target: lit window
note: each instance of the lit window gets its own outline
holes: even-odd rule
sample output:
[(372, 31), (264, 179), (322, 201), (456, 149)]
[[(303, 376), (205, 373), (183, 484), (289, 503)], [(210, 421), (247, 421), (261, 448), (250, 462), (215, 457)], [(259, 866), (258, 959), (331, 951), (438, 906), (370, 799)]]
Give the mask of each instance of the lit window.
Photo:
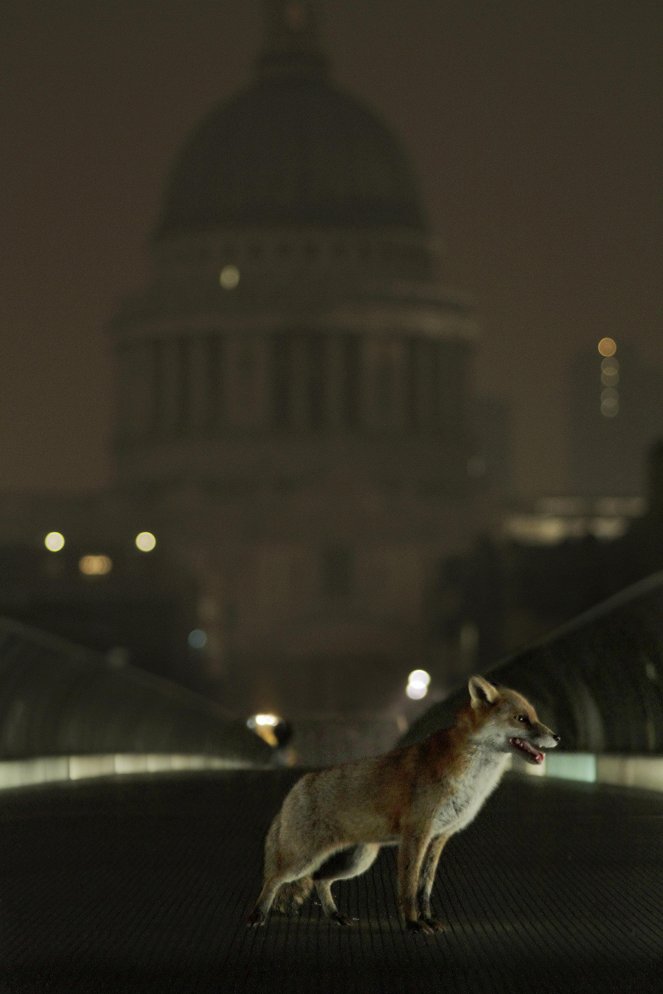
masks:
[(603, 337), (598, 343), (598, 351), (601, 356), (606, 357), (613, 357), (617, 351), (617, 345), (614, 339), (610, 337)]
[(153, 551), (156, 546), (157, 542), (155, 535), (148, 531), (143, 531), (136, 535), (134, 542), (136, 547), (139, 551), (147, 553)]
[(65, 539), (61, 532), (55, 531), (51, 531), (44, 537), (44, 545), (47, 550), (54, 553), (61, 551), (65, 545)]
[(221, 270), (219, 276), (219, 282), (221, 287), (226, 290), (230, 290), (234, 289), (238, 286), (240, 279), (240, 271), (235, 265), (226, 265)]
[(112, 560), (107, 555), (85, 555), (79, 561), (79, 569), (82, 574), (88, 576), (98, 576), (107, 575), (112, 569)]

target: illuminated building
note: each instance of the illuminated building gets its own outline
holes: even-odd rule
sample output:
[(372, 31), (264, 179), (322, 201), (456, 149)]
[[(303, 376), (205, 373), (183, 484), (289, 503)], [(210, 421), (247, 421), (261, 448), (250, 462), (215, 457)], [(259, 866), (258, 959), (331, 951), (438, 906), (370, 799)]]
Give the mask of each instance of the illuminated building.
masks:
[[(427, 581), (440, 557), (463, 549), (473, 529), (468, 414), (474, 323), (464, 303), (440, 284), (436, 243), (428, 228), (407, 155), (380, 118), (331, 82), (327, 58), (320, 45), (311, 3), (267, 3), (267, 34), (254, 79), (231, 100), (209, 113), (176, 160), (152, 243), (154, 278), (141, 294), (125, 303), (112, 323), (119, 397), (115, 450), (118, 486), (127, 494), (149, 495), (160, 530), (211, 583), (210, 664), (220, 674), (241, 671), (273, 688), (287, 672), (301, 699), (313, 704), (320, 693), (320, 665), (353, 665), (358, 659), (398, 665), (420, 650), (418, 624)], [(263, 699), (257, 706), (285, 702)]]
[(426, 652), (422, 621), (427, 590), (442, 558), (463, 552), (477, 530), (471, 372), (476, 327), (466, 303), (441, 282), (437, 242), (428, 226), (408, 157), (395, 136), (377, 116), (334, 84), (315, 24), (313, 3), (268, 1), (266, 38), (251, 82), (200, 123), (174, 164), (151, 243), (152, 276), (144, 288), (121, 304), (109, 325), (116, 368), (115, 478), (113, 491), (52, 521), (62, 528), (87, 595), (121, 587), (126, 562), (153, 578), (167, 570), (192, 582), (197, 606), (179, 637), (184, 660), (222, 688), (227, 704), (247, 711), (375, 707), (375, 678), (402, 697), (401, 679)]

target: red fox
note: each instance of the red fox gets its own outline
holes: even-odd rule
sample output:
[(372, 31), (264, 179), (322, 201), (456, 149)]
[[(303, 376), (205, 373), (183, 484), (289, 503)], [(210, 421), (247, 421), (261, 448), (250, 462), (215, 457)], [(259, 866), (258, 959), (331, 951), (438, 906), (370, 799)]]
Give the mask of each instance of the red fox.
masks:
[(469, 678), (469, 701), (457, 714), (454, 726), (437, 731), (421, 742), (397, 748), (381, 756), (351, 762), (304, 775), (289, 792), (268, 831), (265, 842), (264, 884), (247, 925), (264, 925), (272, 906), (281, 911), (293, 911), (316, 889), (324, 915), (341, 926), (352, 923), (337, 910), (331, 891), (333, 881), (354, 877), (369, 869), (382, 845), (398, 845), (398, 889), (400, 918), (407, 929), (428, 934), (444, 929), (431, 912), (431, 892), (440, 855), (447, 841), (471, 822), (502, 777), (509, 755), (516, 752), (535, 765), (544, 762), (544, 749), (554, 748), (561, 738), (540, 722), (533, 706), (516, 691), (492, 684), (478, 675)]

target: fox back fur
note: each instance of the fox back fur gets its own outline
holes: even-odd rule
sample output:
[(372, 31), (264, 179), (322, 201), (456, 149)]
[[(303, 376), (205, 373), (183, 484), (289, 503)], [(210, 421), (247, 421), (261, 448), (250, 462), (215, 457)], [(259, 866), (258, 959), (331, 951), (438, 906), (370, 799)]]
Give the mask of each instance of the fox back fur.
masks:
[(289, 792), (265, 836), (264, 885), (247, 924), (264, 925), (271, 908), (293, 912), (315, 888), (326, 916), (342, 926), (352, 922), (339, 913), (330, 890), (334, 881), (360, 875), (372, 864), (382, 845), (397, 845), (399, 911), (406, 928), (429, 934), (444, 927), (431, 911), (431, 892), (440, 855), (448, 840), (472, 821), (503, 775), (509, 755), (516, 752), (535, 765), (543, 762), (545, 749), (556, 747), (560, 738), (540, 721), (533, 706), (518, 692), (494, 685), (478, 675), (469, 679), (469, 701), (457, 714), (454, 726), (437, 731), (421, 742), (395, 749), (383, 755), (340, 765), (304, 775)]

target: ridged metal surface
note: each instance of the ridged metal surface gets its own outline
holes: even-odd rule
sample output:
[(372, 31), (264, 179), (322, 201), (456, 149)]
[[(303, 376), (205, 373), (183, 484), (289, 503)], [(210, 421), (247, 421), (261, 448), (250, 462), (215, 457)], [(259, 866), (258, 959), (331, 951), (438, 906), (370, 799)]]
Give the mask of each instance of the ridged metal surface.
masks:
[(270, 762), (271, 750), (242, 724), (229, 719), (222, 709), (174, 684), (132, 667), (112, 668), (101, 654), (87, 650), (5, 619), (0, 619), (0, 760), (46, 756), (124, 753), (198, 753), (224, 757), (242, 764)]
[(2, 881), (0, 990), (13, 994), (129, 992), (144, 994), (246, 994), (250, 992), (376, 994), (535, 991), (540, 994), (653, 992), (660, 989), (663, 953), (663, 797), (590, 786), (560, 786), (529, 780), (507, 780), (469, 829), (452, 840), (442, 860), (435, 893), (437, 908), (448, 922), (447, 932), (428, 938), (402, 932), (395, 912), (393, 852), (386, 852), (363, 878), (336, 885), (339, 908), (361, 920), (352, 930), (328, 924), (313, 904), (297, 919), (273, 918), (265, 929), (249, 930), (244, 923), (258, 891), (263, 834), (294, 774), (252, 771), (31, 792), (0, 796), (0, 877)]
[[(544, 721), (561, 735), (564, 749), (571, 751), (610, 752), (625, 754), (663, 753), (663, 573), (658, 573), (628, 588), (490, 670), (486, 675), (493, 681), (516, 688), (532, 700)], [(423, 738), (437, 728), (450, 725), (454, 711), (467, 699), (467, 688), (463, 687), (442, 703), (434, 706), (410, 728), (403, 741), (410, 742)]]

